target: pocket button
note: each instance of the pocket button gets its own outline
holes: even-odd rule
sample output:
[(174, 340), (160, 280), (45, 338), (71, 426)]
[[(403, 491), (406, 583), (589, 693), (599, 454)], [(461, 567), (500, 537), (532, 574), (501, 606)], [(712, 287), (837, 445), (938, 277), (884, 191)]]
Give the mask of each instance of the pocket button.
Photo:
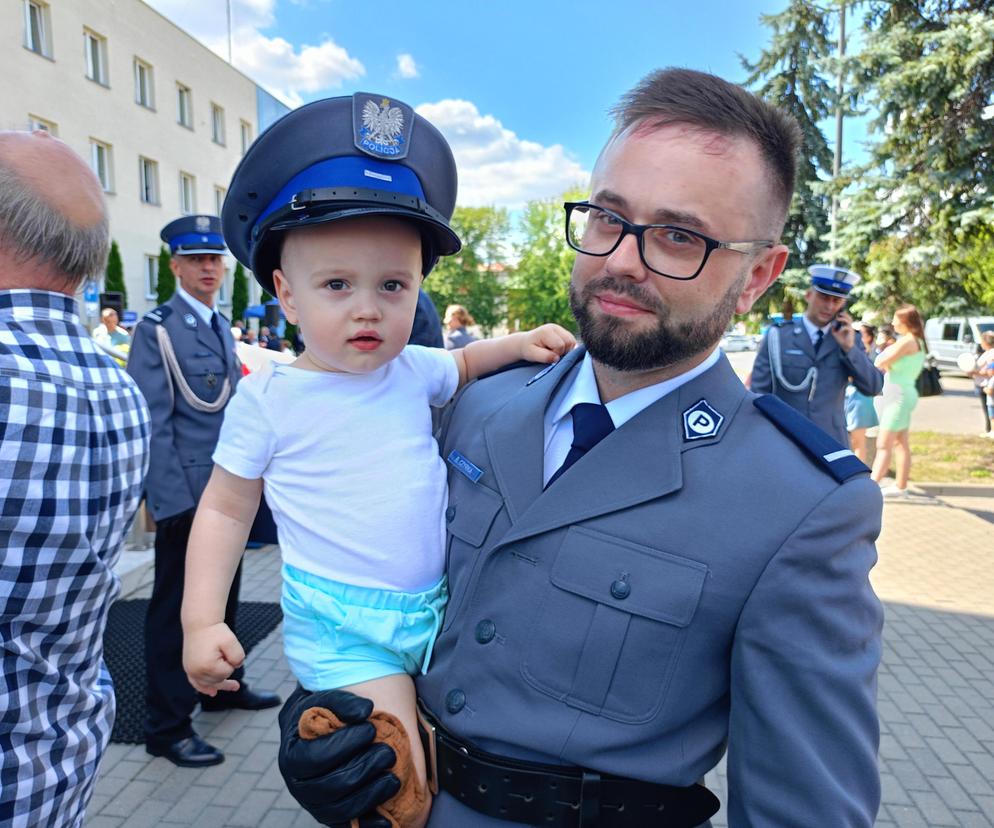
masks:
[(446, 708), (450, 714), (455, 714), (461, 711), (465, 705), (466, 701), (465, 693), (459, 689), (453, 689), (446, 696), (445, 702)]
[(447, 522), (452, 522), (455, 516), (456, 512), (456, 506), (449, 506), (445, 512), (445, 517)]
[(616, 600), (625, 600), (630, 594), (631, 588), (628, 582), (624, 580), (618, 579), (611, 584), (610, 593)]
[(483, 644), (489, 643), (495, 637), (496, 627), (493, 621), (489, 619), (482, 619), (476, 626), (475, 633), (475, 637), (478, 643)]

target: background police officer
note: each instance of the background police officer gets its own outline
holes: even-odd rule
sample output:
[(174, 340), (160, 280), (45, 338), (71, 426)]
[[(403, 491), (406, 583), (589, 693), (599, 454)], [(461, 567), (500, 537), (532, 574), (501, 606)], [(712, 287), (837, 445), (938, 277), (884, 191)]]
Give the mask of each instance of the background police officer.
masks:
[(852, 318), (844, 309), (849, 292), (860, 282), (860, 277), (851, 271), (824, 265), (815, 265), (809, 269), (812, 275), (811, 286), (805, 295), (807, 306), (801, 319), (772, 326), (764, 338), (754, 363), (750, 388), (756, 393), (772, 393), (797, 410), (845, 446), (849, 444), (844, 408), (845, 390), (851, 378), (858, 391), (868, 396), (879, 395), (883, 385), (883, 374), (873, 366), (852, 326)]
[[(186, 216), (169, 223), (160, 234), (172, 252), (170, 266), (179, 283), (172, 299), (147, 314), (136, 328), (127, 368), (148, 402), (152, 417), (151, 458), (146, 484), (146, 506), (157, 525), (155, 545), (155, 578), (145, 626), (146, 679), (146, 751), (185, 767), (200, 767), (221, 763), (224, 754), (200, 738), (193, 730), (191, 716), (198, 698), (182, 668), (182, 633), (180, 619), (186, 548), (195, 510), (212, 470), (212, 456), (222, 422), (223, 411), (241, 375), (228, 320), (217, 311), (214, 300), (224, 276), (222, 257), (226, 250), (217, 216)], [(201, 698), (203, 710), (258, 709), (275, 706), (280, 700), (275, 694), (252, 691), (242, 682), (239, 692)], [(237, 575), (228, 600), (225, 621), (234, 629), (239, 582)]]

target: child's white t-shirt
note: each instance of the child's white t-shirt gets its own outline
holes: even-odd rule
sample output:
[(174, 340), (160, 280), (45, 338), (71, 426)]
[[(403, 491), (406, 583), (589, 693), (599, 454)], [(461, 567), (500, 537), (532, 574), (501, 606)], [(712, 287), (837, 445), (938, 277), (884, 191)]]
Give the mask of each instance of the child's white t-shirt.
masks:
[(383, 367), (366, 374), (316, 372), (283, 365), (244, 377), (227, 407), (213, 461), (234, 475), (250, 479), (264, 478), (264, 492), (277, 524), (279, 543), (286, 563), (325, 578), (364, 587), (411, 592), (424, 591), (441, 577), (444, 567), (446, 471), (432, 432), (430, 406), (444, 405), (458, 389), (458, 371), (452, 355), (445, 350), (410, 345)]

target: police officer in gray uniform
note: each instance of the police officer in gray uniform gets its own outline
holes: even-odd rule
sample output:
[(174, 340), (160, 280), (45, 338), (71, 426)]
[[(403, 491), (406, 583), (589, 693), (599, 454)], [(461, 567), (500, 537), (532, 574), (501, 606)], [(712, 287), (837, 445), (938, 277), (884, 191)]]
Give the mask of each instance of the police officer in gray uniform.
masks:
[[(135, 330), (127, 368), (141, 389), (152, 415), (151, 458), (145, 485), (146, 506), (156, 523), (154, 586), (146, 618), (145, 643), (147, 685), (145, 730), (147, 751), (185, 767), (203, 767), (224, 761), (223, 753), (200, 738), (193, 730), (191, 716), (198, 699), (182, 668), (182, 633), (180, 618), (186, 548), (194, 513), (212, 470), (212, 455), (222, 422), (223, 411), (242, 374), (228, 320), (215, 307), (215, 297), (224, 274), (222, 255), (226, 252), (219, 217), (198, 215), (178, 218), (160, 232), (172, 255), (170, 266), (179, 283), (172, 299), (146, 314)], [(279, 704), (277, 695), (252, 691), (243, 684), (238, 692), (200, 699), (204, 710), (261, 709)], [(225, 621), (234, 629), (239, 580), (237, 576), (229, 596)]]
[(768, 330), (755, 359), (750, 387), (756, 393), (772, 393), (797, 410), (845, 446), (849, 445), (844, 408), (846, 387), (851, 379), (858, 391), (868, 396), (880, 395), (883, 384), (883, 375), (870, 360), (852, 326), (852, 317), (843, 309), (850, 292), (859, 282), (861, 277), (851, 271), (826, 265), (815, 265), (810, 268), (811, 286), (805, 296), (808, 305), (801, 319), (774, 325)]
[[(799, 131), (794, 121), (734, 84), (688, 69), (652, 73), (621, 101), (616, 131), (595, 165), (590, 201), (567, 204), (567, 241), (578, 252), (569, 293), (584, 345), (547, 370), (521, 366), (467, 385), (448, 412), (440, 448), (449, 468), (447, 569), (451, 596), (428, 674), (417, 679), (428, 762), (437, 788), (429, 828), (506, 828), (513, 825), (681, 828), (705, 824), (718, 806), (699, 782), (727, 751), (729, 827), (870, 827), (878, 807), (876, 673), (881, 653), (882, 610), (869, 584), (881, 514), (881, 496), (854, 455), (773, 395), (757, 396), (744, 388), (717, 345), (733, 312), (745, 313), (785, 267), (787, 248), (777, 242), (791, 198)], [(298, 689), (281, 711), (280, 767), (292, 795), (326, 825), (386, 826), (372, 808), (397, 789), (389, 747), (371, 745), (368, 702), (340, 690), (310, 694)], [(348, 726), (318, 740), (302, 741), (295, 730), (302, 710), (314, 705), (332, 709)]]

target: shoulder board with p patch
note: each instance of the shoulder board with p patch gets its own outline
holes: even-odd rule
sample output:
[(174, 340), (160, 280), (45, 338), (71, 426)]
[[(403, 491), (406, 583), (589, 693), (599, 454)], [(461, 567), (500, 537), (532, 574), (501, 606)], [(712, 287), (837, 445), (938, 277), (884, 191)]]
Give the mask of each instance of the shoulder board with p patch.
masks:
[(143, 320), (147, 320), (160, 325), (173, 312), (171, 308), (165, 305), (162, 305), (150, 311), (143, 316)]
[(869, 473), (870, 469), (858, 459), (852, 451), (839, 443), (790, 406), (774, 395), (766, 394), (754, 400), (754, 406), (812, 459), (815, 463), (840, 483), (859, 475)]

